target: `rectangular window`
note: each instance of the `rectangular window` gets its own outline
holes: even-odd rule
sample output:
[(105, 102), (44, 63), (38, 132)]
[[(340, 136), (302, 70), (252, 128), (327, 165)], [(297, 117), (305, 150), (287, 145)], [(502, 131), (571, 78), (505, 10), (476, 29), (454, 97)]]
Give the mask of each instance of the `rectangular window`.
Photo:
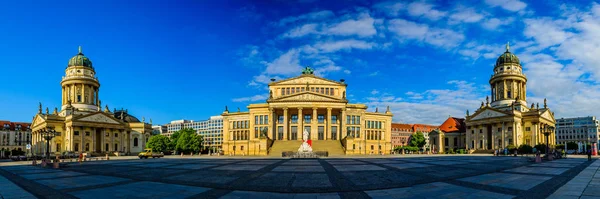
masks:
[(351, 135), (351, 127), (347, 127), (346, 136), (350, 137)]
[(530, 127), (526, 127), (525, 130), (527, 131), (531, 131), (531, 128)]
[(324, 126), (318, 126), (318, 140), (324, 140)]
[[(311, 131), (311, 127), (310, 126), (306, 126), (305, 125), (304, 130), (308, 132), (308, 136), (310, 139)], [(301, 136), (303, 133), (302, 131), (302, 133)]]
[(56, 151), (59, 152), (61, 151), (61, 147), (60, 143), (57, 143), (56, 146)]
[(278, 118), (278, 123), (282, 124), (283, 123), (284, 123), (283, 119), (284, 121), (284, 116), (283, 115), (279, 115)]
[(318, 92), (319, 94), (320, 88), (317, 87), (316, 90), (317, 94)]
[(355, 120), (356, 122), (356, 116), (352, 116), (351, 123), (349, 124), (356, 124)]
[(298, 140), (298, 134), (297, 129), (298, 131), (297, 126), (292, 126), (291, 129), (291, 140)]
[(75, 143), (74, 147), (74, 151), (78, 152), (79, 150), (79, 143)]
[(296, 114), (292, 115), (291, 116), (291, 122), (295, 124), (296, 123), (298, 123), (298, 115)]
[(315, 91), (315, 88), (313, 87), (310, 88), (312, 93), (313, 92)]
[(283, 126), (278, 126), (278, 135), (277, 140), (283, 140)]
[(498, 128), (497, 132), (501, 132), (502, 130), (502, 128)]
[(269, 119), (268, 115), (264, 115), (264, 124), (269, 124), (269, 122), (267, 121), (269, 121), (268, 117)]
[(332, 126), (331, 129), (331, 139), (336, 140), (337, 140), (337, 128), (336, 126)]
[(360, 116), (356, 116), (356, 123), (354, 124), (359, 124), (360, 125), (361, 124), (360, 119), (361, 121)]
[(115, 132), (114, 137), (118, 137), (118, 133), (116, 133)]
[(359, 138), (360, 138), (360, 127), (356, 127), (355, 129), (356, 137)]
[(371, 128), (371, 121), (367, 120), (366, 123), (366, 128), (369, 129)]
[(259, 122), (259, 120), (258, 122), (259, 116), (255, 116), (254, 120), (255, 118), (255, 125), (260, 123)]
[(281, 94), (282, 96), (285, 95), (285, 89), (281, 88), (283, 89), (279, 89), (281, 90)]
[(337, 116), (336, 115), (332, 115), (331, 118), (331, 123), (333, 124), (337, 124)]
[(90, 132), (85, 132), (85, 136), (90, 136)]
[(303, 122), (308, 124), (312, 123), (310, 122), (311, 120), (311, 115), (307, 114), (305, 115), (304, 116), (304, 121)]
[(291, 92), (292, 94), (295, 93), (295, 88), (291, 88)]
[(326, 88), (325, 93), (327, 95), (329, 95), (330, 89), (328, 88)]
[(321, 114), (322, 115), (317, 115), (318, 123), (324, 123), (325, 116)]
[(289, 95), (290, 93), (290, 88), (286, 88), (286, 95)]
[(512, 132), (513, 128), (512, 127), (508, 127), (508, 131), (511, 132)]
[(79, 131), (74, 131), (74, 135), (77, 136), (79, 135)]
[(301, 92), (304, 92), (305, 91), (305, 87), (301, 87)]
[(259, 118), (259, 124), (261, 124), (262, 125), (264, 120), (263, 115), (260, 115)]
[(346, 124), (350, 124), (350, 120), (351, 116), (347, 116), (346, 120)]
[(255, 127), (255, 131), (254, 135), (256, 135), (253, 137), (258, 138), (259, 130), (259, 128), (257, 127)]

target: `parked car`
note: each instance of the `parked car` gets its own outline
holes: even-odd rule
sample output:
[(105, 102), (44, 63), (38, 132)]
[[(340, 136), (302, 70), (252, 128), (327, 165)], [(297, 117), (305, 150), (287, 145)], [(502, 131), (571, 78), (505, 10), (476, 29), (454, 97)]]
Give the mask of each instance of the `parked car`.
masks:
[(78, 155), (80, 154), (73, 152), (75, 151), (65, 151), (61, 154), (61, 158), (78, 158)]
[(10, 159), (14, 161), (18, 161), (27, 160), (27, 157), (24, 155), (20, 155), (16, 156), (10, 156)]
[(164, 157), (164, 155), (163, 153), (155, 152), (150, 148), (146, 148), (144, 152), (140, 152), (138, 155), (139, 158), (142, 159), (147, 159), (148, 157), (157, 158)]

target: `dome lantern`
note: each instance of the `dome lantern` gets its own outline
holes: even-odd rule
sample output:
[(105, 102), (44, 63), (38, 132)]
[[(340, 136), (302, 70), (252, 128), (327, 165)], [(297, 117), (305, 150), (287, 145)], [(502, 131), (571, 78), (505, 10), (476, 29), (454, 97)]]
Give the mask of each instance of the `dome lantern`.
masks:
[(509, 43), (507, 43), (506, 46), (506, 51), (498, 58), (496, 62), (496, 66), (500, 66), (506, 64), (515, 64), (520, 65), (520, 61), (518, 57), (509, 51), (510, 49)]
[(75, 66), (79, 66), (88, 67), (93, 69), (92, 63), (90, 59), (83, 55), (85, 54), (82, 53), (82, 49), (80, 45), (78, 51), (78, 54), (74, 56), (70, 59), (68, 63), (68, 67)]

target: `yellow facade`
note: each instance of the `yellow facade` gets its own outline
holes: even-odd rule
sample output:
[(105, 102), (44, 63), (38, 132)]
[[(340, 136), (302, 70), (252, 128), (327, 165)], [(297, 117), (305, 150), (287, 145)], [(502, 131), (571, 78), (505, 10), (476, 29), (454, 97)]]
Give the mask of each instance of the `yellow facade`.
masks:
[(125, 110), (115, 110), (111, 112), (106, 105), (102, 111), (99, 96), (100, 83), (97, 78), (91, 61), (82, 54), (81, 47), (79, 53), (70, 59), (61, 82), (62, 90), (62, 104), (60, 112), (56, 107), (51, 114), (48, 109), (43, 113), (41, 102), (38, 112), (34, 117), (31, 127), (32, 133), (32, 153), (42, 154), (46, 152), (47, 142), (44, 138), (42, 133), (50, 128), (57, 132), (57, 136), (50, 141), (50, 152), (72, 151), (78, 153), (136, 153), (142, 151), (152, 132), (151, 124), (145, 123), (144, 119), (140, 121)]
[[(551, 146), (555, 145), (555, 132), (544, 130), (547, 127), (555, 127), (555, 122), (554, 115), (547, 106), (545, 100), (542, 108), (534, 104), (528, 107), (526, 92), (527, 77), (522, 73), (522, 67), (518, 58), (509, 51), (509, 46), (507, 45), (506, 52), (499, 57), (494, 68), (494, 73), (490, 79), (491, 93), (491, 105), (487, 97), (486, 103), (482, 102), (480, 107), (472, 116), (467, 112), (466, 122), (467, 130), (467, 149), (476, 150), (486, 150), (501, 149), (505, 148), (509, 145), (518, 146), (525, 144), (532, 146), (548, 143)], [(544, 132), (548, 132), (548, 142), (544, 133)]]
[[(342, 146), (345, 154), (376, 154), (380, 152), (386, 154), (392, 150), (391, 141), (391, 129), (392, 115), (389, 109), (385, 112), (367, 112), (367, 106), (362, 104), (350, 104), (346, 98), (346, 90), (347, 84), (343, 81), (334, 81), (315, 76), (311, 69), (307, 67), (300, 76), (279, 81), (272, 81), (269, 85), (269, 98), (266, 103), (248, 105), (248, 112), (231, 112), (227, 108), (223, 114), (223, 149), (225, 154), (232, 155), (265, 155), (269, 154), (271, 146), (277, 142), (302, 140), (302, 132), (306, 129), (313, 143), (328, 140), (337, 140), (340, 142), (328, 142), (328, 144), (338, 144)], [(313, 151), (319, 151), (319, 148), (313, 148)]]

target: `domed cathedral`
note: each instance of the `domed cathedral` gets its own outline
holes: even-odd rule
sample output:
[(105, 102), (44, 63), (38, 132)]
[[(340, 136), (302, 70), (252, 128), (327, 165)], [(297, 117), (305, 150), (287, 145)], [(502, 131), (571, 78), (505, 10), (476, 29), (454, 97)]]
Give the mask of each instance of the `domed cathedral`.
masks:
[(510, 47), (507, 43), (506, 51), (498, 58), (494, 67), (493, 74), (489, 81), (491, 88), (491, 104), (490, 97), (486, 97), (486, 102), (481, 102), (481, 106), (471, 116), (467, 110), (466, 122), (467, 130), (466, 136), (467, 148), (472, 152), (476, 150), (487, 152), (491, 150), (507, 148), (510, 145), (517, 147), (524, 144), (532, 146), (549, 143), (551, 147), (555, 144), (555, 133), (551, 130), (555, 125), (554, 115), (547, 106), (545, 98), (542, 108), (537, 104), (532, 103), (530, 107), (527, 106), (527, 95), (526, 90), (527, 82), (527, 78), (523, 72), (523, 69), (518, 57), (510, 52)]
[(247, 112), (241, 112), (239, 108), (235, 111), (231, 111), (226, 107), (223, 113), (223, 150), (226, 155), (266, 155), (282, 157), (282, 152), (297, 152), (302, 143), (303, 132), (306, 130), (311, 141), (313, 151), (327, 151), (329, 155), (360, 154), (388, 154), (392, 151), (391, 138), (391, 130), (392, 114), (389, 109), (384, 111), (367, 112), (367, 106), (363, 104), (351, 104), (346, 97), (346, 91), (347, 85), (344, 80), (336, 81), (315, 76), (312, 68), (306, 67), (299, 76), (278, 81), (272, 78), (269, 84), (269, 97), (265, 103), (255, 104), (249, 104)]
[(41, 155), (46, 153), (46, 141), (43, 135), (51, 130), (56, 132), (56, 136), (50, 141), (50, 153), (69, 151), (79, 153), (112, 154), (116, 153), (123, 154), (142, 152), (152, 132), (151, 123), (146, 123), (129, 114), (127, 110), (113, 110), (112, 113), (106, 104), (103, 111), (99, 97), (100, 85), (91, 60), (82, 53), (81, 46), (78, 53), (70, 59), (61, 82), (62, 100), (60, 111), (56, 107), (51, 113), (46, 106), (44, 113), (41, 102), (38, 108), (38, 112), (34, 117), (31, 127), (32, 133), (32, 152)]

